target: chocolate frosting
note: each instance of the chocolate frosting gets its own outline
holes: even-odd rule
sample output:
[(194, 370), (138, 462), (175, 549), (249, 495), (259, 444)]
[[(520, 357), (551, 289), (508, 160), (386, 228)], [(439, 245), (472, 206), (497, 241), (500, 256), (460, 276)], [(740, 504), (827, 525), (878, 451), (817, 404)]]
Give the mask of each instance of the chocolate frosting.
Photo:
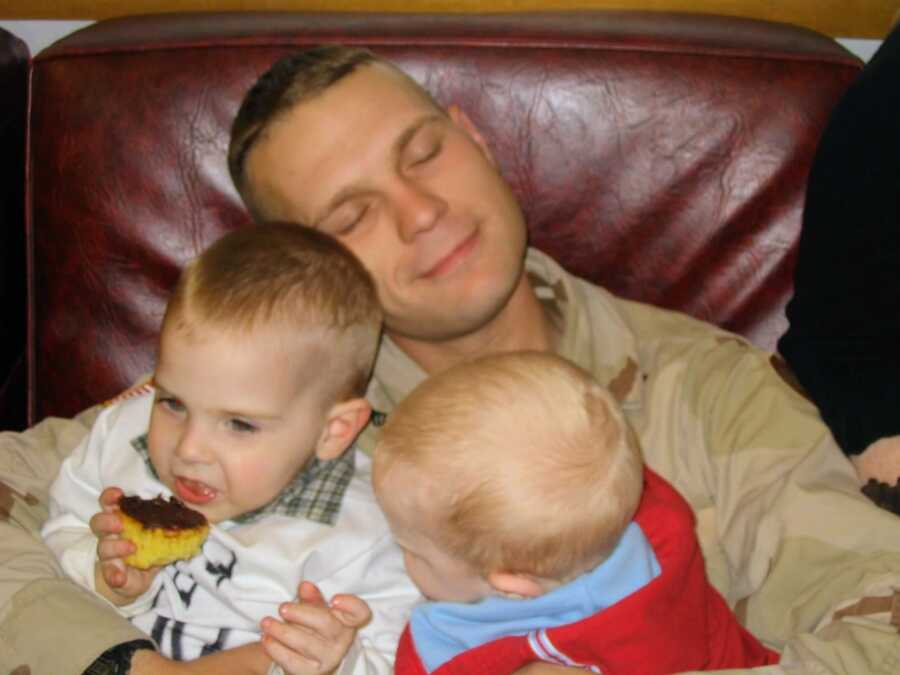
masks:
[(122, 512), (140, 522), (145, 528), (184, 529), (190, 529), (200, 527), (206, 524), (206, 519), (204, 515), (185, 506), (183, 502), (174, 497), (167, 500), (160, 495), (153, 499), (148, 500), (135, 496), (125, 496), (121, 497), (118, 504)]

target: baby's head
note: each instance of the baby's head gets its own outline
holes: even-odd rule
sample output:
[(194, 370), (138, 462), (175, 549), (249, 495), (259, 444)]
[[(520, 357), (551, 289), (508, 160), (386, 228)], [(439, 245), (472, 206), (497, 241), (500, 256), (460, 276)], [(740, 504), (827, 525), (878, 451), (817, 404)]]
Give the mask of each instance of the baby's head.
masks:
[(643, 486), (642, 462), (636, 438), (615, 399), (586, 372), (558, 356), (534, 351), (487, 356), (436, 374), (421, 384), (391, 413), (375, 453), (374, 482), (376, 494), (404, 551), (409, 575), (429, 599), (470, 602), (496, 592), (518, 596), (535, 596), (594, 568), (610, 554), (637, 509)]
[(327, 235), (295, 224), (273, 223), (241, 228), (220, 238), (185, 269), (170, 299), (163, 322), (154, 384), (157, 391), (148, 437), (150, 456), (159, 477), (175, 494), (215, 522), (232, 518), (265, 506), (283, 490), (314, 455), (324, 460), (336, 458), (348, 447), (369, 416), (369, 408), (362, 397), (374, 362), (382, 317), (371, 278), (349, 251)]

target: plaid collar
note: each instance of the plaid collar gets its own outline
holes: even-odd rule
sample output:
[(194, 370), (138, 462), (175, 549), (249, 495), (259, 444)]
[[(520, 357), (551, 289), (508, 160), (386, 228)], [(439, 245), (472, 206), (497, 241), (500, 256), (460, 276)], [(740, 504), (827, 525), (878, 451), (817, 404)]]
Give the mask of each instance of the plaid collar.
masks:
[[(284, 489), (275, 499), (260, 508), (232, 519), (237, 524), (248, 524), (270, 515), (282, 515), (296, 517), (304, 517), (312, 521), (327, 525), (334, 525), (340, 510), (343, 497), (355, 471), (355, 445), (335, 460), (324, 461), (314, 458)], [(150, 460), (146, 432), (132, 440), (131, 445), (143, 458), (152, 475), (160, 480)]]

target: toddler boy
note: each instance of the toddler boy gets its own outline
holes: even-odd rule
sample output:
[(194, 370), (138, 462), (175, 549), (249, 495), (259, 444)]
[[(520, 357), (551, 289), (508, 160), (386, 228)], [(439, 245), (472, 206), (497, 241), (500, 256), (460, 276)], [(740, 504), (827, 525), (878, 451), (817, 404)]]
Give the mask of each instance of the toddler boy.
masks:
[(523, 352), (484, 357), (444, 371), (423, 382), (390, 415), (375, 453), (373, 475), (376, 496), (402, 549), (409, 576), (431, 602), (416, 608), (400, 641), (395, 669), (397, 674), (502, 675), (539, 660), (610, 675), (663, 673), (758, 666), (777, 662), (779, 657), (742, 628), (718, 592), (709, 584), (694, 530), (694, 516), (687, 503), (667, 482), (643, 466), (637, 440), (613, 396), (576, 365), (549, 353)]
[[(51, 516), (42, 533), (69, 576), (118, 607), (168, 656), (180, 660), (259, 641), (263, 629), (263, 665), (271, 658), (291, 673), (329, 672), (344, 662), (343, 672), (390, 673), (397, 638), (418, 595), (403, 572), (401, 558), (372, 494), (369, 459), (351, 446), (371, 412), (363, 396), (372, 367), (381, 328), (381, 313), (370, 276), (345, 248), (327, 235), (297, 225), (272, 223), (241, 228), (219, 239), (185, 269), (167, 306), (160, 335), (158, 360), (151, 384), (117, 401), (102, 413), (88, 438), (64, 463), (51, 491)], [(124, 564), (136, 545), (119, 537), (122, 527), (116, 504), (122, 493), (148, 498), (174, 495), (207, 518), (212, 528), (199, 556), (145, 571)], [(268, 616), (281, 611), (285, 624)], [(306, 603), (289, 602), (299, 593)]]

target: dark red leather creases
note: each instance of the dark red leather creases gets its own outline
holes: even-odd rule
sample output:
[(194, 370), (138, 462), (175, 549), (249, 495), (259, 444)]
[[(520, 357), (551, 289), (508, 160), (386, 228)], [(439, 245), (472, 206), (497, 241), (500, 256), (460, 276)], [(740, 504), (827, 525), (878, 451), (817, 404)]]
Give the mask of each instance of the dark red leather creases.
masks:
[(230, 124), (246, 88), (277, 58), (295, 49), (332, 40), (365, 44), (404, 67), (442, 102), (459, 104), (482, 131), (524, 208), (532, 242), (571, 270), (624, 296), (678, 309), (745, 335), (768, 349), (784, 329), (807, 173), (816, 143), (834, 104), (859, 71), (860, 63), (830, 39), (803, 29), (755, 21), (683, 14), (601, 11), (518, 15), (382, 15), (277, 13), (166, 15), (99, 22), (38, 54), (33, 67), (29, 143), (30, 335), (28, 345), (30, 415), (33, 421), (48, 415), (69, 415), (115, 394), (153, 366), (155, 338), (166, 297), (182, 265), (219, 234), (245, 221), (244, 209), (228, 177), (226, 154)]

